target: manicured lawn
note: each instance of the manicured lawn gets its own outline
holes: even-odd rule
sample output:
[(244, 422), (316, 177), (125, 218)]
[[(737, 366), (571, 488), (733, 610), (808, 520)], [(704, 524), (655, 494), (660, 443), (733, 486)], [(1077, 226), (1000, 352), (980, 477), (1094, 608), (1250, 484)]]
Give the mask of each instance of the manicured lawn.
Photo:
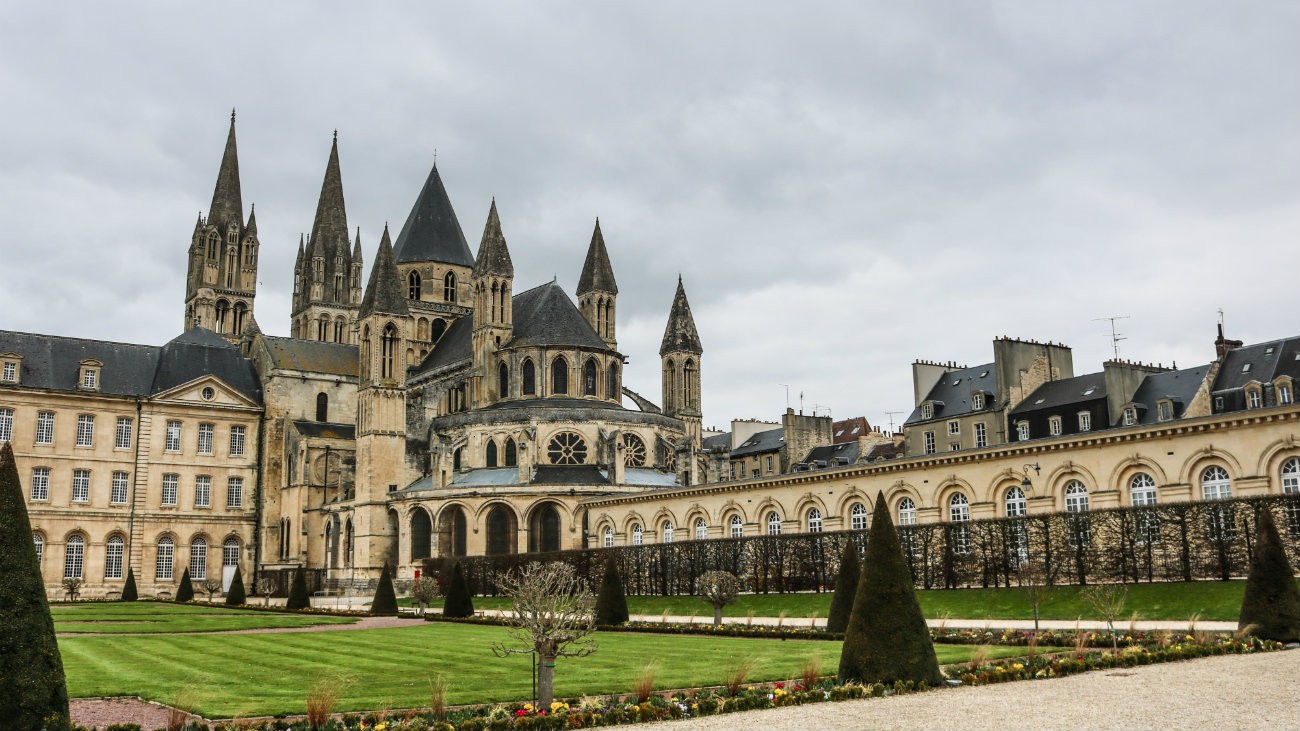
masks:
[(356, 623), (357, 618), (307, 615), (242, 610), (214, 607), (148, 602), (90, 602), (86, 603), (50, 606), (58, 633), (98, 633), (133, 634), (184, 633)]
[[(1203, 621), (1236, 621), (1244, 589), (1244, 581), (1131, 584), (1124, 616), (1136, 612), (1141, 620), (1186, 620), (1198, 613)], [(1032, 619), (1032, 608), (1023, 591), (1017, 588), (993, 589), (923, 590), (917, 592), (923, 611), (928, 618), (950, 617), (964, 619)], [(795, 626), (812, 615), (825, 619), (829, 611), (831, 594), (744, 595), (724, 610), (724, 616), (745, 617), (751, 610), (755, 616), (777, 616), (783, 611)], [(662, 597), (628, 597), (630, 613), (658, 616), (666, 610), (672, 615), (697, 616), (701, 622), (711, 620), (712, 608), (697, 598), (686, 596)], [(1040, 610), (1042, 619), (1069, 620), (1092, 617), (1094, 613), (1078, 587), (1054, 588)], [(509, 601), (499, 597), (475, 597), (475, 609), (509, 609)]]
[[(455, 704), (528, 699), (531, 681), (528, 655), (499, 659), (490, 652), (491, 643), (507, 639), (504, 628), (440, 623), (423, 623), (407, 628), (283, 634), (65, 637), (58, 640), (72, 697), (133, 695), (170, 704), (182, 690), (193, 695), (196, 711), (215, 718), (304, 712), (307, 690), (320, 679), (336, 679), (341, 690), (337, 710), (370, 710), (428, 705), (428, 679), (442, 673), (452, 679), (450, 701)], [(796, 676), (803, 659), (816, 658), (828, 675), (837, 669), (840, 643), (618, 633), (599, 633), (599, 651), (590, 657), (557, 662), (557, 696), (627, 693), (632, 679), (650, 662), (658, 667), (656, 687), (671, 688), (720, 684), (732, 662), (752, 660), (751, 681), (785, 679)], [(942, 664), (968, 659), (973, 647), (941, 645), (935, 647)], [(992, 647), (994, 658), (1020, 654), (1023, 648)]]

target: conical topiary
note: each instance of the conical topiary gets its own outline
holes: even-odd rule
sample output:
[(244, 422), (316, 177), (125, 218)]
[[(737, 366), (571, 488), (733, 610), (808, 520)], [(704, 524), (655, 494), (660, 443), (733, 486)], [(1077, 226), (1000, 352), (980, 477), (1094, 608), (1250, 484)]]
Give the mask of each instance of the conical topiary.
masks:
[(856, 542), (851, 539), (847, 542), (842, 557), (827, 621), (827, 631), (833, 633), (844, 633), (848, 625), (860, 579), (861, 571)]
[(472, 598), (461, 566), (458, 561), (453, 567), (451, 580), (449, 584), (444, 602), (443, 617), (454, 618), (470, 617), (474, 615), (474, 608)]
[(6, 442), (0, 449), (0, 656), (8, 669), (5, 682), (0, 683), (0, 718), (5, 719), (4, 727), (24, 731), (67, 727), (69, 715), (69, 704), (64, 672), (44, 586), (37, 560), (31, 525), (11, 446)]
[(304, 569), (300, 565), (294, 573), (289, 594), (287, 599), (286, 608), (291, 610), (306, 609), (310, 609), (310, 597), (307, 588)]
[(1250, 633), (1259, 638), (1284, 642), (1300, 642), (1300, 590), (1271, 514), (1266, 507), (1259, 512), (1257, 540), (1245, 589), (1239, 617), (1239, 629), (1251, 628)]
[(916, 597), (910, 572), (883, 496), (878, 494), (867, 543), (862, 573), (842, 648), (839, 675), (840, 682), (889, 683), (901, 680), (939, 684), (943, 680), (925, 620)]
[(138, 591), (133, 571), (134, 570), (128, 567), (128, 572), (124, 586), (120, 597), (120, 601), (138, 601)]
[(595, 620), (597, 625), (617, 626), (626, 623), (629, 619), (629, 613), (624, 589), (617, 563), (611, 556), (606, 562), (606, 568), (595, 606)]
[(194, 591), (188, 567), (184, 569), (175, 597), (175, 601), (180, 602), (188, 602), (194, 600)]
[(387, 562), (384, 563), (376, 591), (371, 604), (370, 615), (375, 616), (398, 616), (398, 606), (391, 574)]
[(243, 581), (240, 567), (236, 565), (236, 570), (232, 578), (231, 584), (225, 598), (225, 604), (229, 606), (243, 606), (246, 601), (246, 593)]

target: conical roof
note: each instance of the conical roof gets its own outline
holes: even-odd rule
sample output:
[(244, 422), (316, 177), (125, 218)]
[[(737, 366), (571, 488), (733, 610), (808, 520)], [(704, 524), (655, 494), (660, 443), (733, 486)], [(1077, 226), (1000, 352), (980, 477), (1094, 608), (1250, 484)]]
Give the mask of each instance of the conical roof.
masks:
[(245, 236), (254, 237), (255, 239), (257, 232), (257, 228), (255, 214), (255, 204), (250, 205), (250, 214), (245, 231)]
[(396, 260), (403, 263), (431, 261), (469, 267), (474, 265), (474, 259), (457, 219), (435, 163), (424, 184), (396, 240), (395, 249)]
[(682, 352), (702, 354), (702, 347), (681, 277), (680, 277), (661, 345), (660, 356), (673, 352)]
[(402, 291), (400, 276), (397, 269), (387, 225), (385, 225), (369, 281), (360, 308), (359, 317), (364, 318), (373, 313), (381, 313), (402, 316), (409, 316), (409, 309)]
[(312, 255), (332, 259), (341, 246), (345, 255), (350, 246), (338, 155), (337, 133), (335, 133), (326, 167), (311, 234), (309, 239)]
[(217, 226), (224, 232), (232, 225), (239, 229), (243, 228), (242, 205), (235, 128), (235, 114), (232, 110), (230, 127), (207, 219), (208, 224)]
[(618, 289), (601, 230), (599, 220), (597, 219), (576, 292), (579, 297), (589, 292), (599, 291), (614, 294), (618, 294)]
[(493, 199), (473, 270), (474, 276), (494, 275), (513, 278), (514, 274), (512, 262), (500, 223), (496, 205)]

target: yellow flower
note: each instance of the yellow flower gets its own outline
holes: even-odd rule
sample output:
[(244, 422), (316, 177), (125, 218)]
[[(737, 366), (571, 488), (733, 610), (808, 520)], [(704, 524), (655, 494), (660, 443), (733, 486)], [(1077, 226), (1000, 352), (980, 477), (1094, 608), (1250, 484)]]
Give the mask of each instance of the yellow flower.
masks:
[(381, 722), (374, 726), (375, 731), (384, 731), (386, 728), (386, 723)]
[(557, 712), (561, 710), (568, 710), (570, 706), (566, 703), (558, 701), (552, 703), (550, 708), (552, 713)]
[(1018, 671), (1024, 669), (1024, 665), (1018, 662), (1013, 664), (1013, 669)]

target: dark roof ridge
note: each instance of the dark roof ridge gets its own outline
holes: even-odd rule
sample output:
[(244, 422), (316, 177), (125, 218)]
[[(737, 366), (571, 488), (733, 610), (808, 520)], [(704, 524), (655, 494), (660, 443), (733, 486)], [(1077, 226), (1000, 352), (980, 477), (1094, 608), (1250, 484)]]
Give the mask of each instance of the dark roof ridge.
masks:
[(110, 345), (115, 345), (148, 348), (158, 348), (161, 346), (121, 341), (106, 340), (95, 338), (81, 337), (65, 335), (58, 335), (12, 330), (4, 330), (0, 329), (0, 335), (9, 334), (72, 341), (89, 342)]

